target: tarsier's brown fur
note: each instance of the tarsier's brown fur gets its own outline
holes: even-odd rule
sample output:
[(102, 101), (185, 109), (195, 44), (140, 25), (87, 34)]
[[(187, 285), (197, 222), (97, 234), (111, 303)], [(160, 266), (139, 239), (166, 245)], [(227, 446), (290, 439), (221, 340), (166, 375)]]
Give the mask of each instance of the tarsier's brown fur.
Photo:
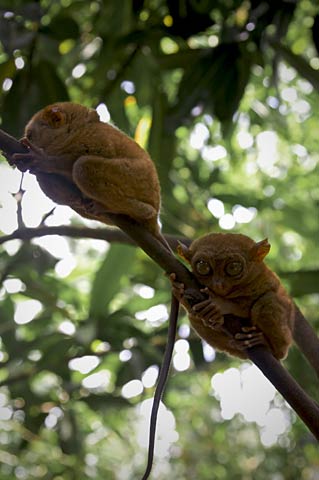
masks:
[[(232, 355), (242, 358), (247, 358), (246, 348), (263, 343), (269, 347), (275, 357), (279, 359), (284, 358), (287, 354), (292, 338), (294, 311), (292, 302), (276, 275), (262, 261), (269, 251), (270, 246), (267, 240), (256, 243), (248, 237), (240, 234), (226, 234), (218, 233), (204, 236), (194, 241), (189, 248), (181, 246), (179, 250), (180, 255), (190, 263), (194, 274), (208, 295), (208, 299), (191, 307), (184, 298), (184, 287), (172, 277), (174, 293), (188, 310), (190, 321), (196, 332), (212, 346), (219, 350), (225, 351)], [(231, 314), (244, 318), (249, 318), (251, 322), (251, 327), (243, 327), (242, 332), (232, 337), (228, 335), (220, 328), (223, 324), (225, 314)]]
[(100, 120), (96, 111), (71, 102), (61, 102), (46, 107), (34, 115), (26, 126), (24, 143), (30, 148), (30, 154), (15, 155), (15, 161), (20, 170), (29, 170), (35, 174), (42, 189), (55, 203), (68, 205), (83, 216), (101, 221), (108, 224), (113, 224), (108, 217), (106, 213), (123, 214), (135, 220), (156, 236), (159, 236), (158, 217), (160, 206), (160, 188), (155, 166), (147, 153), (133, 140), (116, 128)]

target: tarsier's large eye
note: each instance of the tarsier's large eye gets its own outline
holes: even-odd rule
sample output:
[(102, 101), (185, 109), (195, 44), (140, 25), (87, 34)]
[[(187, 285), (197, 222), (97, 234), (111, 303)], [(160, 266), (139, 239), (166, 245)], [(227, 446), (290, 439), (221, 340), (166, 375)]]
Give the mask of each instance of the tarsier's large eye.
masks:
[(241, 262), (237, 261), (232, 261), (234, 262), (229, 262), (225, 267), (225, 273), (229, 276), (236, 276), (243, 272), (243, 265)]
[(200, 260), (196, 262), (195, 268), (197, 273), (201, 275), (207, 275), (211, 273), (211, 268), (208, 262), (204, 260)]

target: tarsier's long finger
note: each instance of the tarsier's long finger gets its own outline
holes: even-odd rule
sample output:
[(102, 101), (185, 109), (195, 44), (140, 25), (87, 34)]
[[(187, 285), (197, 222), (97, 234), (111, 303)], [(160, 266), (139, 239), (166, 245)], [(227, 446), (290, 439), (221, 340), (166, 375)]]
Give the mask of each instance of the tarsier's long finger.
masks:
[(214, 304), (213, 304), (211, 299), (206, 299), (202, 301), (197, 303), (193, 306), (194, 311), (201, 311), (208, 306), (212, 308), (213, 308), (217, 309), (218, 307)]
[(201, 287), (200, 292), (205, 293), (210, 295), (211, 293), (208, 287), (204, 287), (206, 288), (202, 288)]
[(255, 326), (245, 326), (247, 327), (242, 327), (242, 332), (247, 332), (247, 333), (251, 332), (255, 332), (257, 329), (257, 327)]
[(235, 339), (240, 340), (246, 340), (253, 339), (251, 338), (262, 336), (263, 338), (264, 334), (261, 332), (256, 332), (252, 333), (239, 333), (235, 334)]
[(199, 315), (203, 317), (208, 317), (221, 316), (220, 310), (214, 306), (210, 305), (207, 305), (206, 307), (201, 310), (196, 310), (195, 312)]
[(181, 288), (185, 289), (185, 285), (183, 283), (176, 281), (176, 275), (175, 273), (171, 273), (170, 275), (169, 273), (169, 280), (171, 281), (172, 285), (176, 287), (177, 288)]
[(207, 319), (206, 318), (202, 318), (202, 321), (205, 326), (216, 330), (221, 329), (224, 323), (223, 317), (222, 317), (211, 318)]

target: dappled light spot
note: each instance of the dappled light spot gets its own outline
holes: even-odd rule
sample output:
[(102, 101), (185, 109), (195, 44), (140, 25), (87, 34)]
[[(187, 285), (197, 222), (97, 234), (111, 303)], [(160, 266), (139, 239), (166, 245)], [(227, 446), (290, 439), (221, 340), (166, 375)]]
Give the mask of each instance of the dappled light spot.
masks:
[(119, 354), (119, 358), (121, 362), (128, 362), (132, 357), (132, 352), (130, 350), (126, 349), (124, 350), (122, 350)]
[(225, 211), (224, 203), (220, 200), (216, 198), (211, 198), (208, 202), (207, 207), (214, 217), (219, 219), (220, 218), (224, 215)]
[(226, 230), (230, 230), (234, 228), (236, 223), (233, 215), (229, 213), (228, 213), (224, 215), (219, 219), (219, 225), (222, 229)]
[(144, 371), (141, 378), (142, 380), (143, 386), (146, 388), (150, 388), (154, 386), (157, 380), (159, 372), (159, 369), (157, 365), (152, 365)]
[(63, 410), (61, 408), (57, 407), (54, 407), (50, 409), (49, 413), (45, 419), (44, 422), (46, 428), (51, 429), (55, 428), (58, 422), (58, 420), (64, 416)]
[[(167, 457), (169, 454), (170, 445), (178, 440), (178, 434), (175, 429), (176, 425), (175, 419), (171, 411), (166, 408), (165, 404), (161, 401), (159, 407), (157, 425), (157, 433), (154, 453), (156, 457), (163, 458)], [(144, 448), (148, 447), (149, 427), (151, 410), (153, 402), (153, 399), (146, 399), (137, 408), (138, 415), (137, 424), (137, 441), (140, 446)]]
[(155, 290), (151, 287), (147, 285), (140, 284), (136, 284), (133, 288), (133, 291), (141, 297), (145, 299), (149, 299), (153, 298), (155, 294)]
[(201, 149), (210, 136), (209, 131), (207, 127), (204, 123), (197, 123), (193, 129), (190, 135), (190, 146), (195, 149)]
[(278, 441), (278, 437), (290, 427), (290, 422), (288, 412), (282, 409), (274, 408), (271, 406), (275, 396), (275, 389), (271, 383), (266, 379), (257, 367), (253, 365), (244, 364), (239, 368), (231, 368), (226, 370), (222, 373), (218, 373), (213, 376), (211, 380), (214, 395), (220, 402), (222, 419), (230, 420), (237, 414), (242, 414), (246, 422), (255, 422), (260, 428), (261, 439), (264, 445), (270, 446), (274, 444)]
[(256, 138), (257, 145), (258, 151), (257, 160), (257, 164), (261, 171), (267, 174), (272, 177), (279, 177), (279, 171), (276, 165), (278, 158), (278, 137), (276, 132), (270, 131), (265, 131), (258, 134)]
[(237, 138), (236, 136), (239, 145), (242, 149), (246, 149), (251, 148), (254, 142), (253, 136), (248, 132), (244, 131), (240, 131), (239, 133), (238, 131)]
[(168, 313), (167, 306), (163, 304), (159, 304), (150, 308), (147, 310), (142, 311), (138, 312), (134, 315), (137, 320), (146, 320), (152, 324), (156, 326), (161, 324), (168, 320), (169, 316)]
[(140, 380), (136, 379), (130, 381), (123, 386), (121, 392), (122, 396), (127, 399), (133, 398), (139, 395), (143, 392), (144, 386), (143, 388), (143, 384)]
[(110, 113), (105, 103), (100, 103), (96, 108), (96, 110), (99, 116), (101, 121), (105, 123), (109, 122), (111, 117), (110, 118)]
[(2, 88), (3, 92), (8, 92), (11, 88), (13, 84), (13, 82), (11, 78), (5, 78), (2, 84)]
[(87, 374), (88, 373), (94, 369), (99, 365), (100, 361), (98, 357), (90, 355), (86, 355), (86, 356), (74, 358), (69, 361), (68, 365), (71, 370), (79, 371), (79, 372), (83, 374)]
[(172, 38), (168, 37), (163, 37), (160, 41), (160, 47), (163, 52), (164, 53), (169, 55), (170, 54), (176, 53), (179, 51), (179, 47), (178, 43), (173, 40)]
[(30, 322), (39, 314), (42, 309), (42, 304), (38, 300), (32, 299), (21, 301), (16, 305), (14, 316), (14, 320), (16, 324), (20, 325), (24, 325)]
[(10, 279), (6, 279), (3, 283), (3, 286), (7, 292), (7, 293), (12, 294), (17, 293), (21, 291), (25, 291), (25, 286), (20, 279), (12, 278), (8, 278)]
[(175, 342), (175, 344), (173, 358), (173, 363), (175, 370), (180, 371), (184, 371), (190, 368), (190, 362), (191, 361), (189, 353), (189, 342), (184, 339), (180, 339)]
[(90, 390), (105, 391), (109, 387), (111, 378), (111, 372), (108, 370), (104, 369), (100, 371), (91, 375), (90, 375), (82, 380), (82, 386)]
[(203, 355), (206, 362), (212, 362), (214, 361), (216, 357), (216, 353), (215, 349), (206, 342), (202, 340)]
[(188, 338), (190, 334), (190, 326), (187, 324), (182, 324), (178, 329), (178, 333), (179, 337), (184, 338)]
[(28, 359), (32, 361), (33, 362), (37, 362), (43, 357), (43, 353), (39, 350), (37, 349), (33, 349), (35, 350), (31, 350), (28, 355)]
[(7, 406), (2, 406), (4, 407), (0, 407), (0, 421), (8, 421), (12, 417), (13, 411), (11, 407)]
[(232, 210), (234, 219), (235, 219), (236, 223), (249, 223), (256, 217), (257, 213), (257, 209), (253, 207), (251, 207), (247, 208), (240, 205), (235, 205)]
[(227, 150), (222, 145), (219, 145), (215, 146), (204, 146), (202, 149), (201, 154), (204, 160), (209, 161), (215, 162), (216, 161), (226, 157), (227, 155)]
[(135, 90), (135, 86), (133, 82), (128, 80), (125, 80), (121, 82), (121, 89), (123, 90), (128, 94), (134, 94), (136, 89)]
[(86, 68), (85, 64), (81, 63), (77, 65), (72, 69), (72, 74), (73, 78), (78, 79), (82, 77), (86, 72)]
[(65, 321), (61, 322), (58, 328), (59, 332), (63, 333), (66, 335), (74, 335), (76, 331), (75, 325), (69, 320), (63, 320)]
[(55, 272), (59, 278), (66, 278), (74, 269), (77, 265), (77, 261), (73, 255), (67, 255), (69, 256), (65, 257), (61, 260), (55, 265)]

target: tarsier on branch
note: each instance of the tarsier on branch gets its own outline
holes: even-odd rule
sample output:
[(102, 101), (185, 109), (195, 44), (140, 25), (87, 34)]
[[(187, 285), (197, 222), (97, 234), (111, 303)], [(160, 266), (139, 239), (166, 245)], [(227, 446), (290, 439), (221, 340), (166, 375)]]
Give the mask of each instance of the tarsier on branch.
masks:
[[(179, 245), (179, 253), (191, 266), (193, 272), (200, 284), (204, 286), (203, 291), (208, 295), (208, 299), (191, 306), (184, 297), (184, 286), (175, 280), (175, 276), (171, 275), (173, 292), (188, 311), (191, 324), (199, 335), (215, 348), (241, 358), (248, 358), (246, 349), (259, 344), (265, 344), (277, 359), (285, 358), (292, 340), (294, 317), (294, 310), (292, 301), (284, 289), (276, 275), (262, 261), (271, 248), (267, 240), (256, 243), (247, 236), (239, 234), (226, 234), (219, 233), (206, 235), (194, 241), (189, 248)], [(242, 331), (231, 337), (223, 327), (225, 314), (232, 314), (240, 318), (250, 319), (251, 325), (242, 327)]]
[(46, 195), (59, 204), (67, 205), (83, 216), (110, 224), (114, 223), (107, 214), (125, 215), (142, 225), (162, 242), (163, 238), (159, 232), (158, 217), (160, 206), (160, 188), (155, 166), (147, 153), (137, 143), (115, 127), (101, 121), (96, 111), (71, 102), (61, 102), (46, 107), (34, 115), (25, 128), (25, 138), (21, 141), (30, 149), (28, 154), (15, 154), (11, 161), (21, 171), (28, 170), (36, 176), (40, 186)]

